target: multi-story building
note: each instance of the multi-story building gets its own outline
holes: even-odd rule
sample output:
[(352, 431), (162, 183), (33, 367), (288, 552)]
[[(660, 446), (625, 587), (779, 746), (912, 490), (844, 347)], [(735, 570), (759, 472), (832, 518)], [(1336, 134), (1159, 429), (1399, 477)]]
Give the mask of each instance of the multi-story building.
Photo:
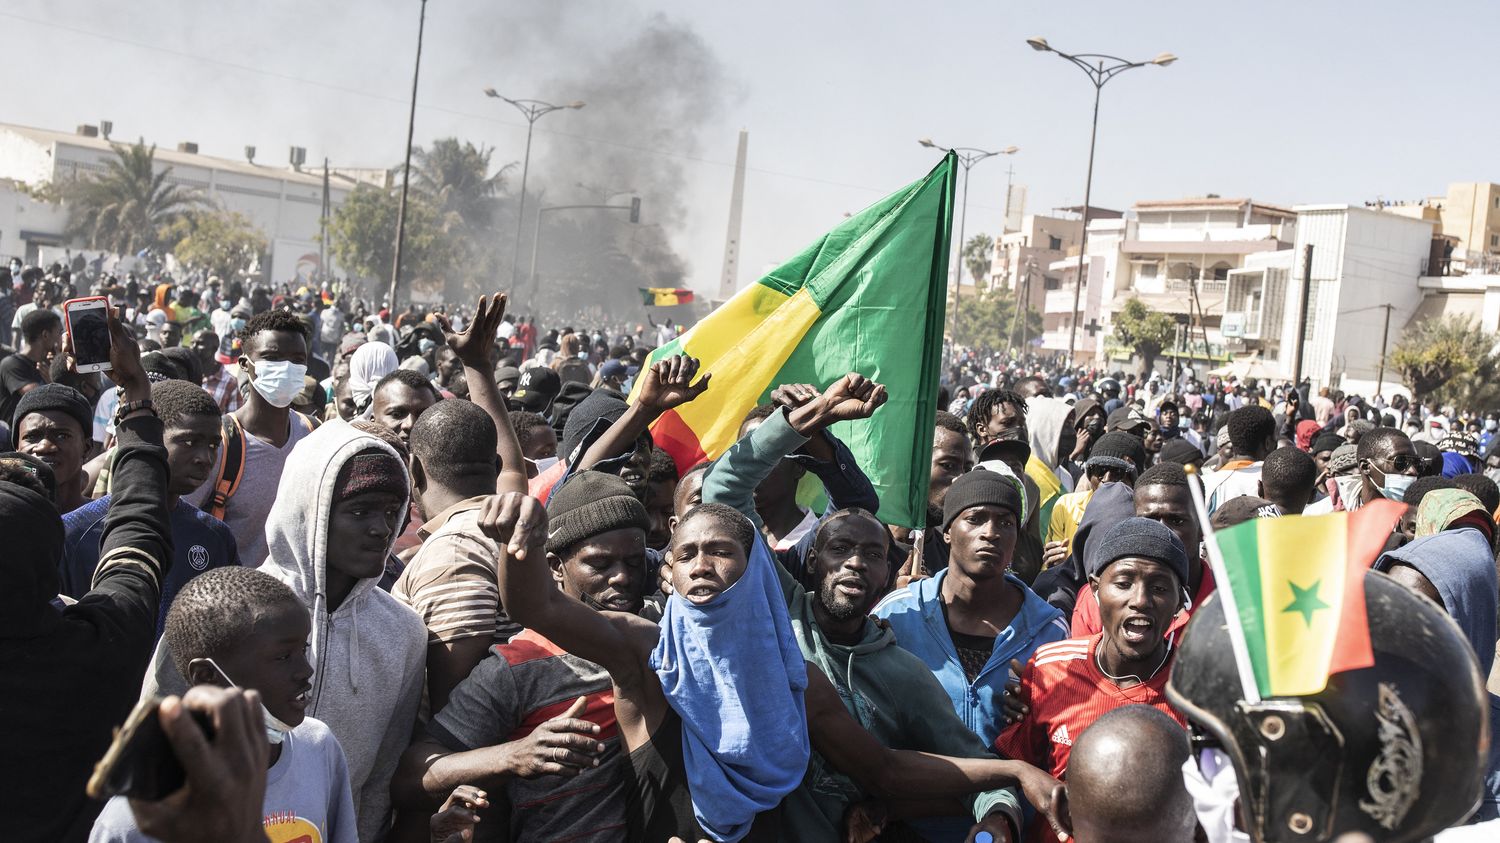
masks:
[[(1026, 300), (1031, 310), (1042, 311), (1045, 294), (1045, 277), (1051, 264), (1063, 258), (1069, 249), (1077, 249), (1082, 229), (1081, 219), (1030, 214), (1020, 218), (1018, 229), (1005, 232), (995, 243), (990, 279), (991, 287), (1009, 290)], [(1096, 209), (1095, 213), (1119, 214)]]
[[(254, 148), (246, 148), (247, 160), (235, 160), (200, 154), (195, 143), (185, 142), (172, 149), (157, 147), (154, 158), (157, 172), (172, 168), (167, 181), (196, 190), (216, 207), (241, 213), (262, 230), (271, 246), (271, 264), (276, 281), (289, 280), (300, 258), (318, 253), (317, 239), (321, 229), (323, 185), (322, 168), (302, 170), (306, 151), (292, 148), (293, 166), (283, 167), (254, 163)], [(100, 136), (99, 126), (83, 125), (75, 134), (0, 123), (0, 176), (33, 186), (104, 172), (118, 142)], [(43, 226), (0, 232), (0, 253), (31, 259), (45, 246), (67, 246), (63, 228), (65, 215), (52, 215)], [(359, 182), (389, 187), (389, 172), (383, 169), (339, 168), (330, 173), (329, 188), (331, 207), (337, 207)]]
[(1438, 233), (1447, 241), (1439, 245), (1436, 257), (1438, 263), (1431, 267), (1433, 276), (1500, 272), (1500, 184), (1482, 183), (1449, 183), (1446, 196), (1432, 197), (1414, 202), (1376, 202), (1371, 206), (1393, 214), (1438, 222)]
[(1195, 337), (1222, 351), (1221, 325), (1231, 272), (1244, 266), (1248, 256), (1290, 248), (1296, 216), (1291, 210), (1246, 199), (1207, 198), (1142, 201), (1123, 219), (1090, 221), (1087, 257), (1071, 255), (1050, 265), (1059, 280), (1044, 300), (1044, 349), (1067, 351), (1073, 324), (1074, 283), (1082, 263), (1086, 279), (1079, 300), (1076, 360), (1104, 362), (1106, 339), (1112, 332), (1113, 317), (1130, 298), (1139, 298), (1153, 310), (1171, 314), (1188, 327), (1183, 338)]

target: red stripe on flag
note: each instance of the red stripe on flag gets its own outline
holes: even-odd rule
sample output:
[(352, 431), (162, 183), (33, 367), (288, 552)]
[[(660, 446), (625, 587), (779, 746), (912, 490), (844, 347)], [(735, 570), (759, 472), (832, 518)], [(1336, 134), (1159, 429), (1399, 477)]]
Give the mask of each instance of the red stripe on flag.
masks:
[(665, 451), (672, 457), (680, 475), (689, 469), (707, 459), (707, 455), (702, 448), (697, 434), (678, 414), (675, 410), (668, 410), (657, 419), (650, 428), (655, 446)]
[(1374, 659), (1369, 632), (1364, 583), (1364, 576), (1381, 551), (1405, 508), (1400, 504), (1385, 499), (1367, 504), (1349, 515), (1347, 523), (1345, 588), (1343, 592), (1340, 622), (1329, 664), (1329, 674), (1374, 666)]

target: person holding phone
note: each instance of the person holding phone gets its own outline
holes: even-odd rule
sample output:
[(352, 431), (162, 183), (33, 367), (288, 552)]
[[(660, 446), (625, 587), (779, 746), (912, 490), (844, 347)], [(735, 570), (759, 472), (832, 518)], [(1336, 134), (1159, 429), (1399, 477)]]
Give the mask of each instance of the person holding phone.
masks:
[(11, 737), (0, 746), (0, 770), (24, 771), (0, 790), (0, 817), (9, 839), (45, 841), (82, 839), (101, 807), (86, 798), (84, 788), (92, 767), (110, 745), (113, 729), (124, 721), (136, 699), (153, 644), (161, 583), (172, 562), (167, 496), (168, 471), (161, 424), (150, 404), (151, 391), (134, 340), (111, 312), (107, 322), (111, 335), (112, 376), (123, 392), (117, 419), (118, 454), (114, 468), (114, 495), (106, 523), (94, 588), (73, 606), (55, 607), (64, 531), (58, 511), (43, 496), (21, 485), (0, 481), (0, 533), (6, 536), (6, 563), (0, 571), (0, 689)]

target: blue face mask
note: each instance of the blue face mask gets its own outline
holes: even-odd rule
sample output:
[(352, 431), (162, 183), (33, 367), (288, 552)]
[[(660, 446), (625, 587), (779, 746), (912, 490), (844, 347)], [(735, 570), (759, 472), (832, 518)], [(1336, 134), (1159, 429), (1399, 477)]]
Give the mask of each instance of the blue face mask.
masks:
[(1381, 495), (1388, 500), (1399, 502), (1403, 502), (1405, 493), (1417, 478), (1408, 475), (1396, 474), (1382, 474), (1382, 483), (1380, 489)]

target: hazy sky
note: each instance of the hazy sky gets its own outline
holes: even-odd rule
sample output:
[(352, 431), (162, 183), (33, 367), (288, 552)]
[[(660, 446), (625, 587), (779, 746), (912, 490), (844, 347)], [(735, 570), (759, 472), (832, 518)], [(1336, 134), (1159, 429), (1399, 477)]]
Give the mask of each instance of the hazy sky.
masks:
[[(720, 272), (737, 129), (750, 131), (741, 282), (791, 255), (842, 217), (927, 172), (937, 157), (915, 141), (926, 135), (943, 144), (992, 148), (1017, 145), (1014, 180), (1029, 187), (1029, 211), (1082, 202), (1092, 88), (1080, 70), (1023, 43), (1038, 34), (1060, 49), (1145, 59), (1171, 50), (1179, 63), (1128, 71), (1104, 89), (1093, 203), (1122, 209), (1137, 200), (1217, 193), (1279, 203), (1336, 202), (1442, 194), (1448, 181), (1500, 180), (1493, 39), (1500, 30), (1500, 2), (1315, 2), (914, 2), (835, 0), (723, 2), (596, 0), (429, 0), (416, 142), (451, 135), (496, 147), (496, 163), (521, 159), (525, 121), (480, 89), (558, 101), (589, 98), (589, 108), (550, 115), (537, 124), (532, 177), (553, 185), (589, 184), (647, 192), (646, 218), (664, 224), (691, 267), (689, 285), (712, 291)], [(419, 0), (204, 2), (200, 0), (6, 0), (0, 7), (6, 59), (0, 66), (0, 121), (62, 129), (110, 118), (117, 139), (145, 138), (167, 147), (193, 139), (205, 153), (237, 158), (253, 143), (261, 163), (284, 163), (288, 145), (305, 146), (310, 160), (387, 167), (402, 157)], [(974, 168), (967, 231), (997, 232), (1002, 214), (1008, 158)], [(652, 186), (608, 182), (619, 170)]]

